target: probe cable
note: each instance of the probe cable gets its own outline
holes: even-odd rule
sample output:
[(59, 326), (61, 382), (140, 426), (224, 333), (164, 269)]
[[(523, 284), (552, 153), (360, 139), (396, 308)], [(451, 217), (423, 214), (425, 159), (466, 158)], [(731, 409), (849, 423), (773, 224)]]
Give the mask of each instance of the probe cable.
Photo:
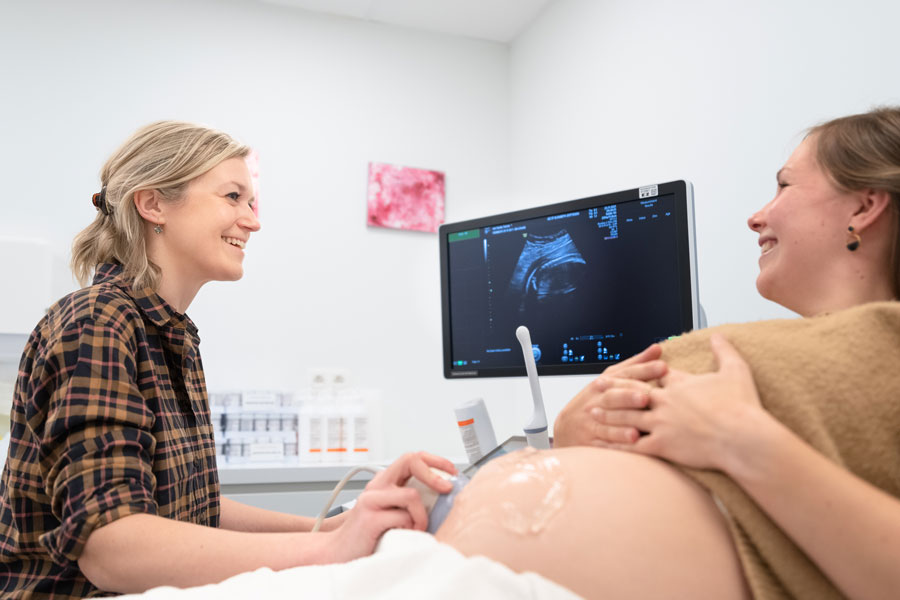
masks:
[(322, 510), (318, 516), (311, 532), (317, 532), (320, 528), (335, 499), (352, 477), (360, 472), (365, 471), (375, 474), (385, 469), (385, 467), (370, 465), (362, 465), (353, 468), (338, 482)]

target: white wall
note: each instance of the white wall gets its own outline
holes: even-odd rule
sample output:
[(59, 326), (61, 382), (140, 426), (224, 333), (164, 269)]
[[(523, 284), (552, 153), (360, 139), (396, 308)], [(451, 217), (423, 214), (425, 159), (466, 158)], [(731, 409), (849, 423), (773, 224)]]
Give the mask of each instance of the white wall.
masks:
[[(212, 284), (203, 289), (188, 313), (199, 326), (209, 388), (291, 388), (305, 382), (306, 369), (314, 366), (347, 367), (356, 383), (384, 391), (389, 456), (418, 447), (460, 458), (464, 455), (451, 410), (455, 402), (501, 384), (470, 385), (442, 381), (437, 235), (366, 228), (366, 179), (369, 160), (444, 170), (447, 178), (446, 219), (459, 220), (483, 214), (504, 193), (508, 178), (508, 51), (507, 46), (311, 14), (254, 1), (171, 0), (137, 1), (104, 0), (3, 2), (0, 6), (0, 162), (3, 166), (4, 196), (0, 233), (50, 239), (63, 272), (72, 237), (95, 216), (89, 198), (99, 187), (97, 174), (104, 160), (134, 129), (155, 119), (172, 118), (202, 122), (226, 130), (257, 149), (261, 157), (261, 230), (249, 243), (242, 282)], [(75, 288), (68, 275), (55, 283), (58, 295)]]
[[(701, 300), (712, 324), (795, 315), (761, 298), (755, 289), (759, 248), (745, 220), (775, 194), (775, 175), (807, 127), (829, 118), (867, 110), (877, 104), (900, 103), (900, 49), (897, 45), (896, 25), (900, 20), (900, 4), (892, 0), (761, 0), (750, 2), (711, 0), (636, 0), (632, 1), (556, 0), (511, 47), (512, 197), (524, 207), (677, 179), (694, 182)], [(552, 411), (584, 382), (582, 378), (544, 380)]]
[[(445, 382), (442, 378), (436, 236), (365, 228), (365, 164), (373, 160), (446, 170), (448, 222), (684, 177), (695, 183), (701, 296), (712, 324), (789, 315), (755, 295), (757, 245), (744, 220), (774, 192), (774, 176), (804, 127), (823, 119), (900, 100), (894, 25), (900, 18), (897, 2), (774, 2), (557, 0), (509, 47), (309, 14), (250, 0), (0, 2), (0, 155), (6, 192), (0, 234), (50, 238), (62, 266), (72, 236), (94, 216), (89, 203), (103, 159), (135, 128), (158, 117), (197, 120), (232, 132), (261, 152), (263, 229), (248, 246), (245, 280), (206, 287), (189, 312), (199, 325), (210, 387), (292, 387), (311, 366), (348, 366), (356, 382), (385, 391), (388, 455), (419, 447), (459, 458), (463, 453), (450, 410), (455, 402), (477, 396), (486, 398), (499, 439), (517, 433), (530, 414), (527, 383), (515, 380)], [(588, 377), (568, 377), (543, 379), (550, 420)]]
[(822, 120), (900, 100), (900, 51), (897, 47), (894, 24), (900, 19), (900, 3), (884, 0), (857, 2), (763, 0), (751, 3), (692, 0), (679, 1), (596, 2), (592, 0), (556, 0), (532, 28), (513, 42), (511, 54), (512, 173), (515, 198), (531, 204), (590, 195), (649, 183), (688, 178), (695, 184), (701, 293), (712, 324), (790, 315), (755, 294), (757, 238), (746, 226), (747, 217), (771, 198), (775, 189), (774, 176), (806, 127)]

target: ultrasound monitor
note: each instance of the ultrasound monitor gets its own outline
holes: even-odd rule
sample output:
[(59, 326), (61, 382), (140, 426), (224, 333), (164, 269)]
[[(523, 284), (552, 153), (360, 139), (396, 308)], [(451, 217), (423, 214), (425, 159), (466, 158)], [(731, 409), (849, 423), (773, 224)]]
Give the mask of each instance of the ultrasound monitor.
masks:
[(515, 331), (520, 324), (529, 327), (539, 375), (599, 373), (609, 365), (621, 361), (650, 345), (700, 326), (696, 262), (692, 185), (685, 181), (676, 181), (444, 225), (439, 228), (443, 333), (443, 369), (445, 378), (519, 376), (527, 374)]

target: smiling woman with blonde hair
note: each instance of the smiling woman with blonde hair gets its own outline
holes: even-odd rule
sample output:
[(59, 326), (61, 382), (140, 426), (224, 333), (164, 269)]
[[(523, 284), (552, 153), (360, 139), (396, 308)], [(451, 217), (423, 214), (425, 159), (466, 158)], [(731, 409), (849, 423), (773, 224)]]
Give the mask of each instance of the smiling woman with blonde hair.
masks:
[(371, 553), (382, 532), (394, 527), (425, 528), (425, 511), (415, 490), (401, 487), (412, 475), (441, 492), (451, 485), (428, 470), (430, 465), (454, 473), (452, 462), (423, 453), (406, 454), (371, 480), (352, 511), (326, 521), (322, 532), (310, 533), (314, 520), (254, 508), (220, 497), (213, 436), (197, 329), (185, 312), (205, 282), (241, 279), (244, 254), (251, 235), (260, 229), (246, 157), (250, 149), (221, 132), (191, 123), (163, 121), (141, 128), (113, 154), (101, 170), (101, 190), (90, 198), (97, 212), (93, 222), (75, 239), (71, 267), (83, 285), (92, 274), (92, 284), (57, 301), (32, 332), (21, 360), (11, 416), (11, 441), (0, 487), (0, 594), (5, 598), (83, 598), (111, 592), (135, 592), (162, 585), (185, 586), (214, 582), (247, 570), (344, 561)]

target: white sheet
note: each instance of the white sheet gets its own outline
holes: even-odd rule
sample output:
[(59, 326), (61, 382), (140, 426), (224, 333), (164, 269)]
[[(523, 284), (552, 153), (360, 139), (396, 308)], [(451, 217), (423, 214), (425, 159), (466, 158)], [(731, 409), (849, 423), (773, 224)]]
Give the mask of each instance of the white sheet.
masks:
[(534, 572), (517, 574), (498, 562), (482, 557), (467, 558), (448, 545), (437, 542), (429, 533), (405, 530), (392, 530), (383, 537), (375, 554), (346, 564), (300, 567), (275, 572), (267, 568), (237, 575), (220, 583), (186, 589), (159, 587), (138, 595), (127, 595), (120, 598), (135, 600), (194, 600), (205, 599), (228, 600), (232, 599), (309, 598), (337, 600), (419, 598), (465, 600), (525, 599), (572, 600), (580, 597)]

